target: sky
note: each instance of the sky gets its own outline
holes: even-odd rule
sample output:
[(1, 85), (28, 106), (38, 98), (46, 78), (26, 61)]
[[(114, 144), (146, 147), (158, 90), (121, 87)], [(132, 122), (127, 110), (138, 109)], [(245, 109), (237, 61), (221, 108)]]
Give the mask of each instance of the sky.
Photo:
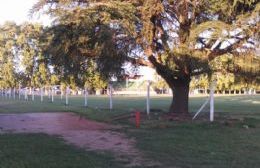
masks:
[(46, 16), (41, 18), (35, 17), (33, 19), (28, 16), (29, 15), (29, 11), (32, 7), (38, 0), (10, 0), (4, 1), (6, 0), (0, 0), (0, 24), (2, 24), (6, 21), (13, 21), (17, 23), (18, 24), (20, 24), (26, 21), (34, 22), (38, 22), (46, 25), (49, 24), (49, 20)]

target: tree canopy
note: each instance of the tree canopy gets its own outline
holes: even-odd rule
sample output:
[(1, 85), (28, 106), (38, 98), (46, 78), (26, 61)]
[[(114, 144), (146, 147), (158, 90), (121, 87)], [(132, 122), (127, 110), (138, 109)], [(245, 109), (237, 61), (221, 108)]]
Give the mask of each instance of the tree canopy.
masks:
[[(51, 43), (51, 47), (56, 41), (55, 37), (59, 38), (58, 43), (58, 47), (53, 47), (53, 56), (56, 59), (61, 59), (68, 56), (63, 54), (59, 56), (58, 53), (70, 52), (71, 60), (86, 60), (95, 57), (98, 68), (103, 75), (109, 72), (114, 68), (119, 69), (124, 61), (130, 61), (134, 64), (146, 65), (156, 69), (157, 73), (165, 80), (173, 92), (173, 100), (170, 108), (170, 112), (177, 113), (181, 115), (188, 113), (188, 96), (191, 77), (202, 74), (214, 75), (216, 72), (221, 73), (233, 73), (237, 76), (246, 77), (249, 81), (259, 77), (260, 71), (260, 65), (259, 52), (257, 56), (256, 48), (259, 48), (259, 15), (260, 5), (257, 0), (199, 0), (93, 0), (40, 0), (35, 5), (33, 10), (46, 12), (54, 18), (52, 29), (60, 29), (59, 33), (55, 33)], [(79, 69), (82, 66), (72, 66)], [(68, 70), (71, 68), (64, 68)]]

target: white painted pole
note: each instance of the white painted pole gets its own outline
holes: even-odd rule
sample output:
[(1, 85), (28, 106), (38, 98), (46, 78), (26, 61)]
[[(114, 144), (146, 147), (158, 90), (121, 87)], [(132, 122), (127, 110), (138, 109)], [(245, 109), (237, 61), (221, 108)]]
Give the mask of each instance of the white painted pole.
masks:
[(214, 120), (214, 93), (216, 81), (212, 81), (214, 82), (211, 82), (210, 93), (210, 122), (213, 122)]
[(25, 100), (28, 100), (28, 92), (26, 87), (24, 95)]
[(88, 105), (88, 90), (89, 89), (85, 88), (85, 93), (84, 94), (85, 98), (84, 105), (86, 108)]
[(113, 108), (113, 103), (112, 96), (113, 92), (112, 94), (112, 88), (113, 90), (112, 84), (109, 84), (109, 92), (110, 106), (110, 110), (114, 109)]
[(41, 87), (40, 92), (41, 96), (40, 94), (41, 98), (41, 102), (43, 102), (43, 87)]
[(9, 88), (9, 99), (11, 99), (12, 90), (13, 89)]
[(32, 99), (33, 102), (35, 99), (34, 90), (34, 86), (31, 91)]
[(52, 98), (51, 97), (51, 91), (49, 86), (48, 91), (48, 99)]
[(21, 86), (19, 82), (19, 86), (18, 97), (20, 101), (21, 98)]
[(52, 86), (51, 93), (51, 102), (54, 102), (54, 91)]
[(15, 101), (16, 98), (16, 89), (14, 87), (13, 92), (13, 97)]
[(66, 96), (65, 94), (66, 98), (65, 96), (66, 100), (65, 105), (68, 105), (69, 104), (68, 95), (69, 91), (69, 87), (66, 87), (66, 94), (65, 92)]
[(63, 92), (61, 88), (61, 93), (60, 98), (62, 101), (63, 97)]
[(147, 93), (146, 106), (147, 115), (151, 114), (150, 113), (150, 85), (151, 83), (149, 79), (147, 82)]

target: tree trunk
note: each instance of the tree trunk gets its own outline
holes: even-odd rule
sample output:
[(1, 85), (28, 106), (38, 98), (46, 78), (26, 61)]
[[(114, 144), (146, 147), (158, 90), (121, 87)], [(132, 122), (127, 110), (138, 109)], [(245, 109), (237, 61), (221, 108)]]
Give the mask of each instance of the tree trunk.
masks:
[(188, 107), (189, 93), (189, 86), (190, 80), (188, 79), (184, 80), (179, 80), (171, 84), (170, 83), (171, 90), (172, 88), (172, 95), (173, 93), (172, 102), (169, 111), (171, 113), (173, 113), (177, 115), (188, 115), (189, 113)]
[(162, 65), (158, 63), (155, 57), (151, 55), (151, 56), (148, 57), (149, 61), (154, 65), (157, 72), (167, 83), (171, 89), (173, 97), (172, 96), (172, 101), (171, 105), (169, 109), (169, 112), (171, 116), (170, 118), (175, 119), (173, 118), (178, 119), (178, 118), (183, 119), (190, 118), (188, 107), (189, 93), (189, 87), (191, 79), (191, 77), (189, 71), (188, 65), (183, 67), (183, 65), (179, 66), (184, 68), (178, 73), (180, 74), (174, 74), (173, 70), (169, 69), (165, 66)]

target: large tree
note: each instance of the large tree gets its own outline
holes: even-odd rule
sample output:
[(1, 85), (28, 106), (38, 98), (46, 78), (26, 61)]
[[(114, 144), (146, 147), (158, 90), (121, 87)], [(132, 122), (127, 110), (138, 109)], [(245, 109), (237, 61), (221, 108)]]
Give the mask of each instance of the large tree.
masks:
[[(61, 82), (67, 85), (83, 87), (87, 81), (90, 88), (104, 88), (104, 86), (113, 74), (120, 74), (122, 69), (121, 66), (124, 60), (122, 56), (127, 54), (122, 54), (117, 48), (115, 42), (112, 38), (113, 34), (107, 25), (100, 23), (99, 29), (96, 28), (96, 24), (90, 18), (80, 19), (73, 13), (70, 12), (66, 13), (59, 13), (57, 18), (52, 26), (46, 29), (42, 36), (41, 41), (45, 57), (53, 68), (55, 73), (60, 77)], [(109, 61), (111, 62), (109, 67), (105, 65)]]
[(18, 83), (17, 79), (15, 66), (16, 50), (16, 37), (18, 29), (17, 25), (11, 22), (7, 22), (0, 26), (0, 87), (3, 88), (8, 88), (15, 87)]
[[(92, 39), (102, 38), (99, 40), (102, 41), (104, 37), (112, 38), (111, 43), (106, 43), (108, 45), (100, 45), (109, 49), (113, 48), (112, 45), (116, 45), (117, 49), (127, 46), (129, 59), (136, 64), (146, 65), (156, 69), (157, 73), (165, 80), (173, 92), (173, 97), (169, 112), (179, 115), (188, 115), (188, 98), (190, 81), (192, 76), (207, 73), (211, 76), (215, 72), (219, 72), (226, 71), (238, 75), (250, 77), (252, 79), (259, 75), (260, 60), (253, 50), (259, 46), (259, 15), (260, 5), (257, 0), (159, 0), (57, 0), (41, 0), (34, 6), (34, 10), (45, 9), (55, 18), (62, 19), (67, 22), (77, 24), (90, 19), (92, 26), (92, 30), (99, 32), (105, 26), (110, 28), (111, 36), (92, 36)], [(100, 57), (105, 56), (109, 58), (109, 54), (103, 52)], [(98, 46), (102, 43), (96, 42), (94, 46)], [(107, 66), (112, 66), (108, 62)], [(222, 64), (225, 66), (218, 66)]]

